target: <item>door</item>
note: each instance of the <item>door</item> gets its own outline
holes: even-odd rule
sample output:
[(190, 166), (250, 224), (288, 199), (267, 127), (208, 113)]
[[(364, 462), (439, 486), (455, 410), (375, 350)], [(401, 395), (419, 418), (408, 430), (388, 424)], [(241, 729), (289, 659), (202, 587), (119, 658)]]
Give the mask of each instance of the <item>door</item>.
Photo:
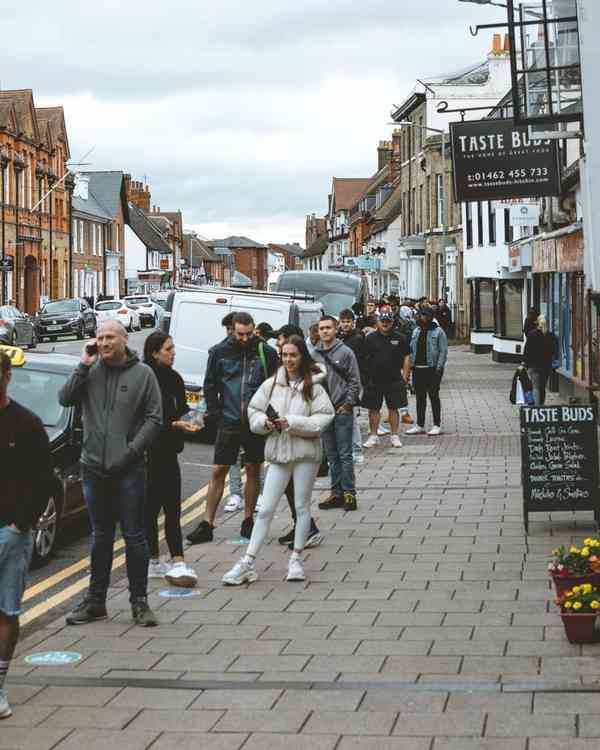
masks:
[(25, 259), (25, 276), (24, 283), (25, 287), (24, 294), (24, 311), (32, 315), (35, 314), (38, 307), (39, 297), (38, 281), (39, 277), (39, 271), (37, 261), (34, 256), (28, 255)]
[(17, 337), (17, 345), (31, 344), (31, 337), (30, 324), (27, 318), (17, 308), (12, 308), (13, 320)]

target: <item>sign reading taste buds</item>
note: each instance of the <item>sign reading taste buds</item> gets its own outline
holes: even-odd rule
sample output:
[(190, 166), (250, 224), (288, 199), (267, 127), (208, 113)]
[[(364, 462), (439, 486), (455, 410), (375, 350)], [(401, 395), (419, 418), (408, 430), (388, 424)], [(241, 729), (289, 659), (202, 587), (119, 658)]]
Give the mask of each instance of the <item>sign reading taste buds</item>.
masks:
[(455, 198), (456, 202), (466, 202), (527, 197), (533, 198), (560, 194), (560, 173), (558, 155), (558, 142), (551, 140), (531, 140), (526, 127), (515, 125), (512, 119), (488, 119), (478, 121), (450, 123)]

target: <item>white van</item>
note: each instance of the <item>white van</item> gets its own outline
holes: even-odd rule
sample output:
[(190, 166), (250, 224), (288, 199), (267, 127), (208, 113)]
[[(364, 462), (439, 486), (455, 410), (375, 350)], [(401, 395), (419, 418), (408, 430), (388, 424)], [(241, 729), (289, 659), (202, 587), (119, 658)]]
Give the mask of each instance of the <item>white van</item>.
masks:
[(323, 305), (305, 296), (300, 299), (288, 294), (275, 294), (208, 287), (194, 289), (183, 289), (172, 292), (167, 300), (168, 332), (173, 339), (176, 349), (175, 369), (183, 376), (186, 387), (186, 396), (189, 407), (204, 411), (202, 390), (209, 349), (225, 338), (225, 331), (221, 324), (223, 317), (231, 312), (248, 312), (256, 323), (267, 322), (276, 330), (287, 324), (299, 325), (307, 336), (310, 325), (323, 317)]

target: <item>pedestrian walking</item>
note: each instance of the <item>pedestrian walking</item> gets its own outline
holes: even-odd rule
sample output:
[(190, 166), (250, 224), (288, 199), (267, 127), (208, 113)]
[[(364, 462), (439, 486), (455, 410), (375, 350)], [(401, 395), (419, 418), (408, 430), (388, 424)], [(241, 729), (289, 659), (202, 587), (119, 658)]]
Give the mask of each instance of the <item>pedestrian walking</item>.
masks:
[(365, 338), (365, 359), (366, 363), (365, 389), (362, 402), (363, 406), (369, 410), (369, 435), (364, 445), (365, 448), (373, 448), (379, 444), (378, 432), (380, 423), (382, 405), (384, 400), (388, 409), (391, 434), (390, 438), (392, 446), (398, 448), (403, 447), (399, 436), (400, 410), (408, 413), (408, 402), (406, 382), (410, 375), (410, 347), (406, 337), (394, 329), (394, 319), (391, 311), (380, 314), (376, 331)]
[(288, 483), (293, 477), (297, 519), (295, 527), (293, 551), (288, 564), (287, 581), (304, 581), (305, 577), (302, 554), (310, 530), (310, 501), (322, 452), (320, 436), (334, 417), (334, 409), (326, 392), (321, 384), (325, 379), (324, 373), (316, 364), (309, 354), (303, 337), (293, 335), (283, 347), (282, 365), (273, 377), (264, 382), (251, 400), (248, 411), (250, 426), (253, 432), (266, 436), (266, 457), (270, 464), (263, 491), (263, 503), (252, 532), (250, 543), (245, 554), (223, 578), (225, 584), (236, 585), (257, 580), (255, 561), (269, 531), (275, 510)]
[(361, 385), (358, 363), (353, 351), (336, 337), (337, 321), (333, 316), (324, 316), (319, 323), (320, 341), (316, 348), (315, 359), (327, 368), (326, 387), (335, 410), (335, 417), (323, 433), (323, 444), (330, 467), (331, 485), (331, 495), (319, 505), (322, 510), (342, 508), (348, 511), (357, 510), (357, 504), (354, 467), (352, 453), (354, 408), (359, 402)]
[(536, 407), (545, 404), (547, 382), (553, 368), (553, 363), (556, 357), (558, 348), (558, 342), (556, 337), (553, 333), (549, 332), (546, 319), (543, 315), (539, 315), (536, 320), (535, 327), (530, 329), (526, 339), (524, 350), (524, 363), (532, 383), (534, 400)]
[(5, 681), (19, 637), (19, 618), (33, 546), (31, 530), (36, 524), (47, 505), (51, 492), (53, 477), (49, 441), (42, 423), (38, 417), (8, 396), (12, 365), (9, 356), (0, 349), (0, 719), (8, 718), (12, 713), (5, 688)]
[(91, 569), (89, 589), (84, 599), (67, 617), (67, 624), (83, 624), (107, 617), (106, 598), (110, 580), (116, 524), (118, 520), (124, 538), (132, 615), (135, 623), (143, 627), (154, 626), (158, 623), (147, 602), (147, 582), (149, 557), (145, 526), (146, 452), (163, 427), (161, 399), (158, 383), (150, 367), (140, 362), (137, 354), (127, 347), (128, 337), (123, 325), (113, 320), (99, 323), (96, 340), (87, 342), (82, 352), (80, 363), (58, 394), (61, 405), (81, 407), (84, 433), (81, 460), (83, 491), (92, 529)]
[(425, 432), (425, 424), (427, 400), (429, 396), (433, 416), (433, 427), (426, 433), (431, 436), (441, 435), (441, 405), (439, 393), (440, 385), (447, 359), (448, 349), (448, 341), (443, 329), (433, 321), (434, 314), (432, 308), (422, 304), (419, 311), (417, 319), (418, 326), (413, 333), (411, 341), (411, 362), (413, 370), (413, 383), (416, 395), (417, 417), (417, 424), (407, 430), (404, 434), (413, 435)]
[[(150, 557), (148, 578), (165, 578), (170, 584), (190, 588), (197, 584), (197, 574), (185, 562), (180, 521), (181, 515), (181, 475), (178, 457), (184, 447), (184, 433), (196, 433), (201, 429), (196, 423), (181, 419), (190, 411), (186, 401), (184, 381), (174, 368), (175, 348), (172, 337), (158, 330), (149, 335), (144, 344), (144, 362), (154, 371), (161, 392), (163, 420), (162, 431), (147, 451), (146, 531)], [(170, 555), (169, 563), (160, 561), (158, 519), (162, 509), (165, 520), (165, 535)]]
[(523, 332), (526, 337), (530, 334), (529, 333), (537, 328), (537, 320), (540, 314), (536, 308), (529, 308), (523, 325)]
[(260, 472), (264, 457), (264, 437), (250, 431), (248, 419), (248, 404), (260, 385), (276, 371), (279, 363), (277, 353), (255, 334), (254, 320), (247, 312), (236, 312), (233, 319), (233, 335), (210, 350), (207, 364), (203, 390), (207, 408), (206, 415), (218, 423), (213, 470), (208, 492), (206, 512), (203, 519), (186, 538), (193, 544), (212, 542), (217, 510), (222, 498), (226, 478), (231, 466), (237, 464), (240, 448), (244, 449), (246, 477), (244, 517), (241, 527), (240, 536), (250, 538), (253, 525), (253, 517), (259, 490)]
[[(362, 398), (365, 380), (365, 338), (363, 334), (357, 330), (355, 317), (353, 311), (349, 309), (345, 309), (340, 312), (340, 323), (338, 333), (338, 338), (354, 352), (358, 363), (361, 382), (361, 388), (360, 397)], [(353, 411), (354, 420), (353, 427), (353, 447), (352, 445), (353, 459), (355, 464), (360, 464), (364, 463), (364, 457), (361, 432), (359, 423), (360, 411), (360, 406), (356, 405)]]

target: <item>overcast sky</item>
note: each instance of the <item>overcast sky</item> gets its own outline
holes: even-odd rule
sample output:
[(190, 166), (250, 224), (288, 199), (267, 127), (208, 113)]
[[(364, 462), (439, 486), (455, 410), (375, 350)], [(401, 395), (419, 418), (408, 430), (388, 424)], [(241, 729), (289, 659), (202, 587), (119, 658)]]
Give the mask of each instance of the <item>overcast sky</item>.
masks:
[(104, 0), (95, 4), (64, 0), (54, 3), (31, 0), (27, 3), (3, 4), (0, 85), (3, 89), (32, 88), (37, 106), (64, 105), (72, 155), (79, 158), (93, 146), (90, 169), (120, 169), (151, 184), (152, 202), (165, 210), (182, 209), (185, 223), (209, 238), (241, 233), (263, 242), (303, 242), (306, 213), (324, 214), (332, 177), (367, 177), (375, 171), (378, 140), (390, 137), (389, 110), (412, 92), (416, 78), (454, 70), (484, 58), (491, 45), (491, 31), (470, 37), (467, 24), (503, 21), (503, 11), (450, 0), (258, 0), (227, 0)]

